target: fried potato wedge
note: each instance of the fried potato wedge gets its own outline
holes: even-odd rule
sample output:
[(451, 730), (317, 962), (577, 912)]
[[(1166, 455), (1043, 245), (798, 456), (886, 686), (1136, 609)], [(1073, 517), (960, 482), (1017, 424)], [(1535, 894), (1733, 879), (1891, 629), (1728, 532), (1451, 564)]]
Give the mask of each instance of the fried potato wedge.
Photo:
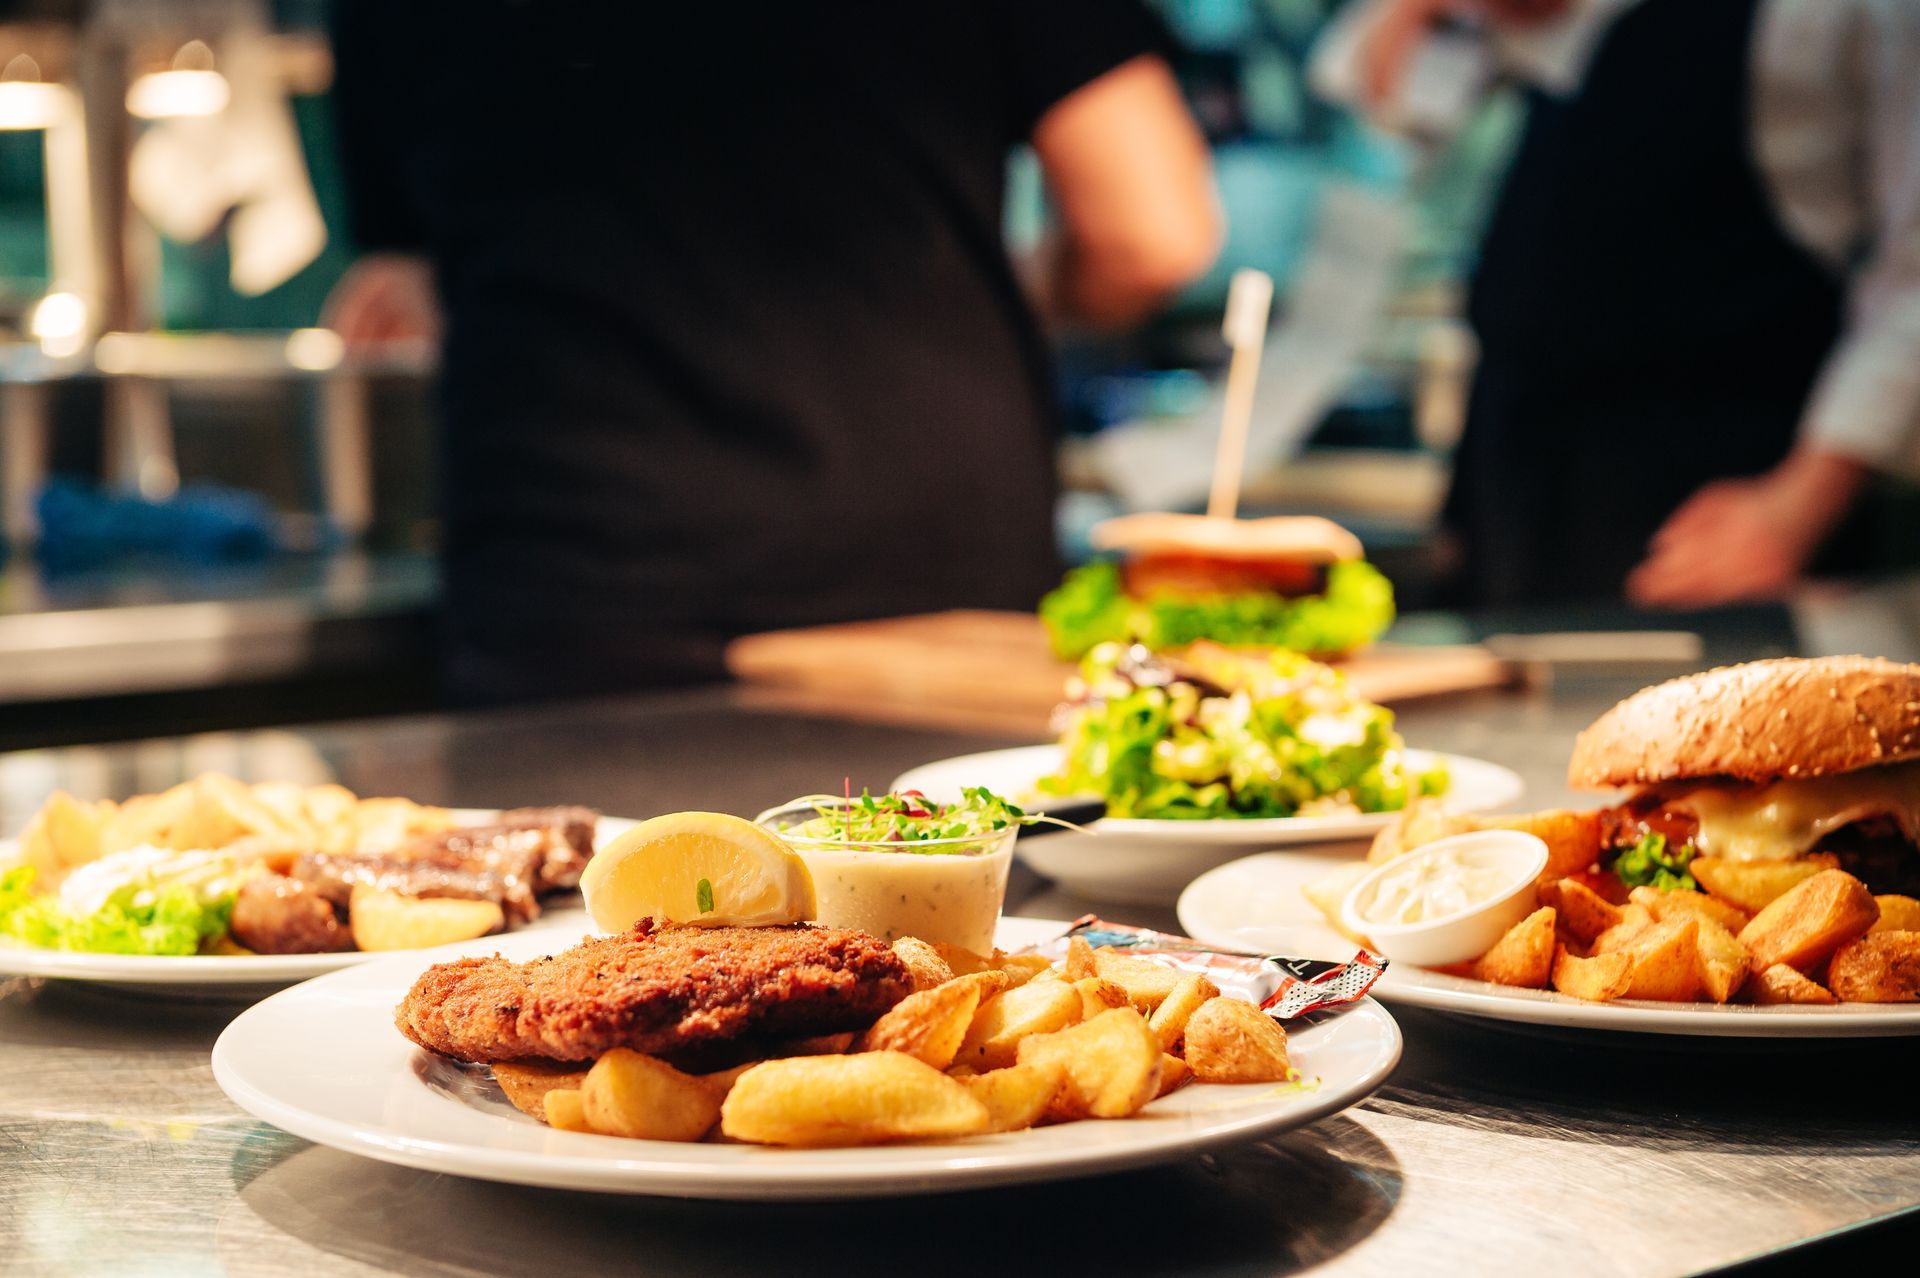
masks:
[(1692, 917), (1697, 926), (1696, 947), (1701, 983), (1706, 995), (1717, 1003), (1727, 1003), (1736, 995), (1747, 980), (1751, 966), (1750, 956), (1734, 934), (1714, 919), (1703, 915), (1681, 915), (1674, 917)]
[(1044, 956), (1017, 954), (1004, 957), (998, 964), (997, 970), (1007, 978), (1009, 987), (1024, 984), (1042, 973), (1052, 971), (1052, 965)]
[(1136, 1008), (1145, 1013), (1150, 1012), (1168, 997), (1179, 983), (1182, 973), (1173, 967), (1144, 958), (1121, 954), (1104, 947), (1093, 952), (1097, 974), (1125, 990)]
[(1878, 905), (1861, 881), (1839, 870), (1820, 870), (1772, 900), (1739, 933), (1739, 942), (1747, 948), (1756, 967), (1765, 968), (1781, 962), (1807, 973), (1826, 961), (1842, 944), (1865, 933), (1878, 920)]
[(903, 1053), (885, 1051), (834, 1057), (811, 1057), (762, 1062), (738, 1077), (721, 1108), (721, 1131), (733, 1139), (763, 1144), (816, 1147), (866, 1145), (905, 1140), (939, 1140), (987, 1132), (993, 1120), (985, 1105), (962, 1083)]
[(1683, 1002), (1696, 1000), (1702, 991), (1698, 939), (1700, 920), (1689, 917), (1654, 924), (1636, 938), (1632, 945), (1619, 952), (1628, 955), (1632, 962), (1631, 978), (1624, 997), (1654, 1001)]
[(1194, 1076), (1191, 1066), (1182, 1057), (1164, 1052), (1161, 1059), (1161, 1076), (1156, 1098), (1168, 1095), (1192, 1081)]
[(858, 1052), (899, 1051), (941, 1071), (953, 1063), (966, 1037), (985, 991), (979, 977), (1003, 978), (996, 972), (975, 974), (909, 995), (878, 1019), (858, 1041)]
[(55, 791), (43, 804), (19, 836), (19, 853), (21, 862), (34, 868), (37, 880), (43, 885), (55, 885), (72, 869), (102, 856), (102, 832), (116, 807), (110, 802), (89, 803), (79, 800), (64, 791)]
[(1755, 914), (1792, 888), (1824, 869), (1833, 867), (1837, 862), (1830, 856), (1816, 855), (1789, 862), (1737, 862), (1709, 856), (1694, 857), (1687, 870), (1706, 892), (1750, 914)]
[(1471, 974), (1476, 978), (1504, 985), (1538, 989), (1547, 987), (1551, 974), (1556, 944), (1556, 912), (1552, 906), (1542, 906), (1515, 925), (1472, 965)]
[(1833, 994), (1842, 1001), (1883, 1003), (1920, 1001), (1920, 931), (1901, 931), (1871, 933), (1843, 944), (1833, 956), (1828, 973), (1828, 984)]
[(955, 973), (932, 945), (915, 937), (901, 937), (890, 947), (906, 966), (916, 991), (924, 991), (953, 980)]
[(1578, 879), (1569, 877), (1542, 884), (1538, 891), (1539, 903), (1555, 910), (1557, 924), (1583, 945), (1591, 945), (1603, 934), (1620, 923), (1623, 916), (1621, 910)]
[(988, 1131), (997, 1133), (1025, 1129), (1040, 1121), (1062, 1084), (1066, 1066), (1055, 1060), (1021, 1063), (984, 1073), (955, 1076), (964, 1088), (987, 1109), (989, 1117)]
[(1081, 937), (1076, 936), (1069, 939), (1067, 953), (1064, 961), (1063, 976), (1070, 982), (1098, 976), (1091, 946)]
[(1187, 1022), (1184, 1043), (1184, 1058), (1198, 1080), (1211, 1083), (1246, 1083), (1284, 1081), (1291, 1076), (1286, 1030), (1252, 1003), (1222, 995), (1203, 1004)]
[(545, 1096), (553, 1090), (579, 1090), (588, 1072), (587, 1068), (576, 1064), (546, 1061), (519, 1061), (514, 1062), (496, 1062), (491, 1066), (493, 1077), (508, 1100), (517, 1110), (536, 1118), (545, 1118)]
[(955, 976), (996, 969), (998, 954), (982, 955), (959, 946), (937, 941), (931, 947)]
[(1635, 902), (1621, 908), (1621, 921), (1596, 938), (1591, 948), (1595, 955), (1614, 952), (1631, 947), (1638, 937), (1653, 927), (1656, 921), (1650, 911)]
[(1750, 914), (1727, 902), (1702, 892), (1685, 890), (1663, 891), (1653, 887), (1641, 886), (1632, 889), (1629, 900), (1647, 910), (1657, 922), (1688, 914), (1710, 920), (1736, 936), (1752, 918)]
[(1050, 1119), (1065, 1120), (1089, 1117), (1118, 1118), (1130, 1116), (1158, 1095), (1162, 1052), (1143, 1015), (1131, 1007), (1106, 1011), (1088, 1021), (1057, 1032), (1027, 1037), (1018, 1044), (1018, 1063), (1059, 1067), (1064, 1073), (1047, 1112)]
[(956, 1059), (981, 1072), (1010, 1065), (1016, 1062), (1018, 1043), (1026, 1036), (1056, 1032), (1079, 1021), (1083, 1013), (1082, 991), (1066, 981), (1044, 975), (983, 1002), (966, 1033)]
[(1105, 1011), (1131, 1007), (1132, 1003), (1125, 991), (1118, 986), (1097, 976), (1089, 976), (1072, 982), (1082, 995), (1082, 1007), (1081, 1020), (1089, 1020)]
[(1838, 1001), (1828, 989), (1786, 964), (1775, 964), (1757, 972), (1747, 987), (1748, 993), (1754, 1003), (1762, 1005), (1789, 1004), (1832, 1004)]
[(549, 1126), (559, 1130), (586, 1133), (594, 1131), (586, 1119), (581, 1092), (577, 1089), (554, 1089), (543, 1096), (543, 1107), (540, 1115)]
[(1183, 1040), (1188, 1019), (1206, 1002), (1221, 996), (1219, 988), (1204, 976), (1191, 973), (1184, 974), (1174, 989), (1151, 1014), (1149, 1023), (1165, 1052), (1172, 1052)]
[(1367, 860), (1372, 866), (1392, 860), (1415, 848), (1444, 837), (1480, 828), (1473, 817), (1450, 812), (1442, 798), (1427, 797), (1414, 799), (1376, 835), (1369, 849)]
[(1879, 918), (1869, 930), (1870, 934), (1888, 931), (1920, 931), (1920, 900), (1904, 895), (1889, 894), (1876, 896), (1875, 901), (1879, 908)]
[(504, 926), (504, 915), (499, 903), (485, 900), (410, 897), (359, 883), (352, 889), (349, 905), (349, 927), (356, 947), (364, 952), (422, 948), (477, 938), (499, 930)]
[(1584, 958), (1571, 953), (1563, 945), (1556, 948), (1552, 972), (1552, 986), (1561, 993), (1586, 1000), (1604, 1002), (1624, 996), (1632, 981), (1633, 960), (1630, 954), (1620, 951)]
[[(719, 1120), (721, 1103), (711, 1087), (695, 1076), (687, 1075), (664, 1062), (625, 1048), (614, 1048), (599, 1058), (589, 1070), (580, 1091), (586, 1121), (595, 1132), (631, 1138), (686, 1142), (700, 1140)], [(834, 1061), (852, 1058), (812, 1057), (800, 1059)]]

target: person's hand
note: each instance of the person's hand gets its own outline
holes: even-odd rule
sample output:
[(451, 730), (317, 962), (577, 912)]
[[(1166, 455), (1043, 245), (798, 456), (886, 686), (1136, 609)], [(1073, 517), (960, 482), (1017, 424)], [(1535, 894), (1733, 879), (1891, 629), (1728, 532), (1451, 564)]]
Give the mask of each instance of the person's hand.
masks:
[(1697, 608), (1778, 598), (1798, 581), (1808, 562), (1853, 503), (1869, 473), (1858, 461), (1835, 454), (1804, 448), (1761, 477), (1709, 483), (1681, 505), (1653, 537), (1648, 556), (1628, 577), (1625, 588), (1630, 601), (1648, 607)]
[(323, 311), (323, 324), (338, 333), (349, 349), (409, 340), (435, 342), (440, 335), (441, 317), (430, 264), (422, 258), (396, 254), (374, 254), (358, 259), (334, 286)]

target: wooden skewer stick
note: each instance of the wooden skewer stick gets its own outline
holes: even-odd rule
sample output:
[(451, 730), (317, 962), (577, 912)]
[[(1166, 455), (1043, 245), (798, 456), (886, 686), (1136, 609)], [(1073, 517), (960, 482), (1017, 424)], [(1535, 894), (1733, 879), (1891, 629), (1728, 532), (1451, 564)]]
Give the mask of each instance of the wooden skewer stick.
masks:
[(1255, 390), (1263, 351), (1274, 285), (1271, 276), (1257, 269), (1244, 268), (1234, 272), (1230, 286), (1222, 332), (1232, 352), (1228, 373), (1223, 415), (1207, 512), (1209, 518), (1230, 519), (1236, 516)]

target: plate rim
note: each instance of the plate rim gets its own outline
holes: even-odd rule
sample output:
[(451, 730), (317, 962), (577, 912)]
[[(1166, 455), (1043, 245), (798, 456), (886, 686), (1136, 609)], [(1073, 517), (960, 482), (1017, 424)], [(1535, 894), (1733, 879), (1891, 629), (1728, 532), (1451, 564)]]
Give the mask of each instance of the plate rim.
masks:
[[(1305, 1095), (1290, 1093), (1290, 1104), (1265, 1106), (1197, 1133), (1185, 1122), (1131, 1145), (1107, 1149), (1070, 1145), (1032, 1150), (1017, 1143), (1022, 1133), (1004, 1133), (974, 1141), (885, 1147), (935, 1151), (926, 1165), (823, 1166), (809, 1154), (846, 1155), (852, 1150), (783, 1150), (761, 1162), (689, 1162), (655, 1154), (670, 1142), (641, 1142), (588, 1134), (543, 1132), (544, 1138), (571, 1148), (566, 1152), (482, 1149), (455, 1141), (370, 1128), (351, 1119), (321, 1113), (264, 1089), (236, 1062), (239, 1042), (279, 1003), (326, 994), (329, 983), (379, 980), (382, 974), (363, 967), (322, 977), (271, 996), (244, 1011), (223, 1029), (210, 1057), (215, 1080), (232, 1102), (251, 1116), (318, 1144), (392, 1164), (491, 1181), (672, 1198), (783, 1200), (917, 1195), (1091, 1175), (1165, 1162), (1179, 1155), (1239, 1143), (1303, 1126), (1350, 1107), (1376, 1091), (1391, 1075), (1404, 1053), (1404, 1037), (1390, 1012), (1371, 998), (1361, 999), (1349, 1014), (1363, 1015), (1381, 1041), (1366, 1070), (1346, 1082)], [(1043, 926), (1050, 935), (1066, 929), (1068, 922), (1007, 916), (1002, 925)], [(594, 1154), (616, 1140), (623, 1149), (641, 1148), (644, 1157), (608, 1158)], [(403, 1059), (416, 1060), (418, 1047)]]
[[(1372, 993), (1384, 1003), (1511, 1023), (1547, 1026), (1566, 1030), (1740, 1039), (1836, 1039), (1920, 1036), (1920, 1004), (1841, 1004), (1847, 1011), (1803, 1007), (1666, 1003), (1628, 999), (1600, 1005), (1552, 991), (1517, 990), (1401, 963), (1391, 966)], [(1299, 852), (1271, 850), (1244, 856), (1207, 870), (1187, 885), (1175, 907), (1181, 927), (1201, 942), (1233, 948), (1234, 940), (1196, 918), (1189, 899), (1197, 899), (1206, 879), (1256, 872), (1252, 863), (1299, 857)]]

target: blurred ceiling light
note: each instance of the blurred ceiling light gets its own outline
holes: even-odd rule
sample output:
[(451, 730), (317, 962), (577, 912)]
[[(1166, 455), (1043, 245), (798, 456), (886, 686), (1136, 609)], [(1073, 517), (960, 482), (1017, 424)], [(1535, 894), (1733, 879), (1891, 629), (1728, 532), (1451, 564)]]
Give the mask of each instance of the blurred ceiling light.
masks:
[(225, 109), (230, 99), (230, 87), (225, 77), (214, 68), (212, 50), (204, 41), (194, 40), (180, 46), (169, 69), (143, 74), (128, 87), (125, 104), (130, 113), (143, 119), (156, 120), (217, 115)]
[(345, 353), (344, 343), (338, 334), (327, 328), (310, 327), (293, 331), (286, 340), (285, 355), (288, 363), (296, 369), (319, 372), (329, 370), (339, 365)]
[(0, 130), (13, 131), (43, 129), (53, 124), (61, 111), (62, 86), (40, 82), (40, 67), (30, 55), (20, 54), (10, 60), (0, 72)]
[(82, 298), (72, 292), (54, 292), (46, 295), (34, 307), (29, 320), (29, 330), (47, 356), (62, 358), (77, 354), (85, 343), (87, 323), (87, 306)]

